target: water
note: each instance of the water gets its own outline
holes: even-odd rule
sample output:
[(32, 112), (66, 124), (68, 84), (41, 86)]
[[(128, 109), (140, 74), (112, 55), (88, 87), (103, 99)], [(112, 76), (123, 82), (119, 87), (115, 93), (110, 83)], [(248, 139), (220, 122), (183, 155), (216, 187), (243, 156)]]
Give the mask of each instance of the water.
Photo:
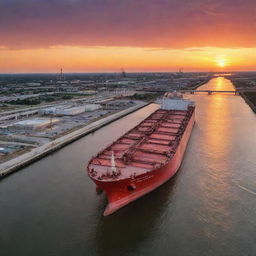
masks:
[[(85, 168), (87, 161), (102, 148), (124, 133), (156, 109), (156, 105), (149, 106), (111, 124), (8, 177), (0, 182), (0, 256), (20, 255), (33, 256), (69, 256), (148, 255), (178, 255), (193, 256), (202, 255), (213, 256), (256, 255), (256, 246), (255, 242), (256, 232), (256, 157), (255, 153), (256, 137), (256, 116), (239, 96), (217, 94), (212, 96), (202, 95), (187, 96), (197, 102), (196, 123), (180, 170), (174, 178), (153, 192), (110, 216), (104, 218), (102, 215), (106, 202), (104, 195), (96, 195), (94, 185), (86, 175)], [(232, 84), (224, 78), (215, 78), (201, 89), (233, 89)]]

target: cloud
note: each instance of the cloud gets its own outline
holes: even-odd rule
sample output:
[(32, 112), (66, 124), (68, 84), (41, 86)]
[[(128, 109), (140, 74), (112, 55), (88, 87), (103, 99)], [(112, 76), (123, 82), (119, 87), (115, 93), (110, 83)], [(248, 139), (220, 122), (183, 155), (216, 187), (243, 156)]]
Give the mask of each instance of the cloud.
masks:
[(8, 50), (8, 47), (0, 45), (0, 51)]
[(0, 0), (0, 43), (12, 49), (48, 48), (56, 45), (87, 46), (124, 46), (158, 48), (198, 48), (206, 46), (223, 47), (256, 47), (256, 20), (255, 16), (256, 8), (256, 0), (146, 0), (26, 0)]
[(184, 50), (191, 52), (203, 52), (207, 50), (204, 48), (185, 48)]

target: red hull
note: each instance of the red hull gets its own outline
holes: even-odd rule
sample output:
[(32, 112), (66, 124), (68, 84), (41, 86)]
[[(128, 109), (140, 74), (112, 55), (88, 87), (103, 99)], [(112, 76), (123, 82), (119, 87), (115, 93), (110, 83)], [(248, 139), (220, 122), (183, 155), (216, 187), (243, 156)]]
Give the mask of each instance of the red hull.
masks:
[[(152, 191), (167, 181), (175, 175), (179, 168), (181, 164), (183, 157), (194, 123), (194, 112), (180, 142), (176, 152), (172, 159), (164, 166), (149, 173), (143, 174), (138, 176), (134, 179), (127, 179), (119, 181), (105, 182), (96, 182), (97, 185), (104, 190), (107, 196), (108, 200), (108, 204), (104, 212), (104, 216), (111, 214), (124, 206), (148, 193)], [(131, 185), (135, 185), (136, 189), (131, 191), (127, 190), (127, 186)]]
[[(176, 174), (181, 164), (183, 157), (194, 123), (195, 116), (195, 112), (193, 111), (188, 122), (177, 147), (175, 148), (175, 152), (172, 156), (170, 160), (160, 167), (146, 172), (140, 175), (136, 175), (135, 177), (129, 177), (124, 179), (114, 180), (113, 179), (107, 180), (99, 180), (91, 177), (96, 184), (98, 188), (104, 190), (107, 196), (108, 200), (108, 204), (104, 212), (104, 216), (111, 214), (124, 206), (146, 194), (150, 192), (158, 187), (167, 181)], [(90, 162), (88, 168), (90, 174)]]

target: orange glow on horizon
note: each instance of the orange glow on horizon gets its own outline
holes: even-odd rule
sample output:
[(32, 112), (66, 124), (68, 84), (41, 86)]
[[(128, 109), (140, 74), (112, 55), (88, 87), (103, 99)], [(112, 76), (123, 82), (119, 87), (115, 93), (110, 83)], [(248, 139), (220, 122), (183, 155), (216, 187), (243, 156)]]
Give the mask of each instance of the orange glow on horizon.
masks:
[(0, 73), (39, 72), (56, 72), (61, 66), (67, 72), (118, 72), (122, 66), (129, 72), (138, 71), (177, 71), (181, 66), (185, 71), (218, 71), (218, 67), (223, 71), (256, 70), (256, 48), (219, 48), (213, 47), (174, 49), (142, 48), (136, 47), (82, 47), (60, 46), (56, 46), (51, 48), (41, 49), (11, 50), (1, 48), (0, 52), (1, 56), (0, 61)]

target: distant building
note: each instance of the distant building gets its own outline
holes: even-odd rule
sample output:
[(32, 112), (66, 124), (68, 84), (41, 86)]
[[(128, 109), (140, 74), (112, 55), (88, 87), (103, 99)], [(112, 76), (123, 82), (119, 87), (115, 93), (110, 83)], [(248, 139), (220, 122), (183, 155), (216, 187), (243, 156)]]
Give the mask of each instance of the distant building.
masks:
[(97, 94), (96, 93), (96, 91), (94, 90), (85, 90), (81, 92), (84, 94), (89, 95)]
[(85, 107), (85, 111), (94, 111), (101, 108), (101, 105), (99, 104), (86, 104)]
[(2, 156), (10, 154), (16, 151), (24, 148), (24, 146), (22, 145), (0, 145), (0, 156)]
[(69, 84), (80, 84), (80, 80), (73, 80), (69, 82), (71, 83)]
[(103, 91), (107, 90), (107, 87), (100, 87), (99, 86), (98, 91)]
[(55, 107), (50, 107), (52, 108), (47, 108), (39, 110), (39, 114), (44, 115), (55, 115), (56, 111), (57, 108)]
[(28, 86), (39, 86), (42, 84), (38, 82), (30, 82), (25, 84)]
[(0, 156), (3, 155), (9, 154), (10, 153), (8, 149), (9, 148), (3, 147), (0, 146)]
[(63, 86), (69, 83), (68, 81), (64, 81), (60, 80), (62, 81), (56, 81), (56, 84), (63, 85)]
[(64, 116), (71, 116), (80, 114), (84, 112), (85, 112), (85, 108), (84, 106), (80, 106), (79, 107), (75, 107), (60, 109), (56, 109), (55, 114), (55, 115)]

